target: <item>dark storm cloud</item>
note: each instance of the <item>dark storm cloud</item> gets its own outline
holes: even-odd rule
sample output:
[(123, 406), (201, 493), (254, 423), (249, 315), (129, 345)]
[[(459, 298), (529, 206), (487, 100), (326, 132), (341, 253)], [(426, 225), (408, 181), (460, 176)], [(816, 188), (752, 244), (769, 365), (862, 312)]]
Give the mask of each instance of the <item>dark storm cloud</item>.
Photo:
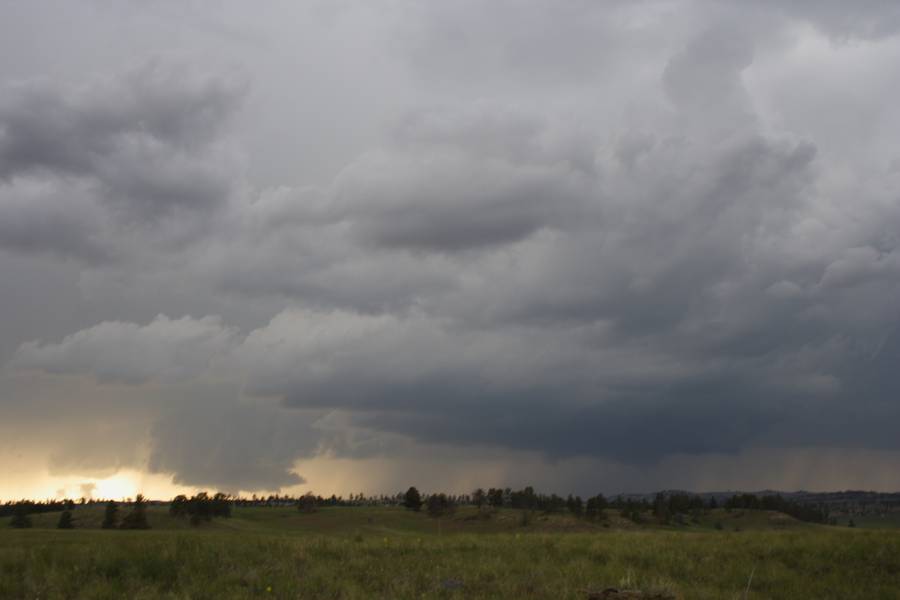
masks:
[(0, 108), (0, 175), (5, 178), (40, 170), (85, 175), (104, 168), (104, 161), (130, 144), (151, 146), (155, 142), (167, 145), (172, 149), (186, 149), (209, 142), (235, 107), (242, 90), (240, 81), (211, 77), (196, 79), (183, 70), (152, 62), (116, 78), (95, 80), (80, 86), (67, 86), (40, 80), (8, 84)]
[(468, 156), (431, 157), (426, 164), (414, 158), (375, 160), (356, 165), (353, 169), (365, 169), (365, 173), (345, 172), (337, 194), (340, 212), (362, 243), (388, 248), (449, 252), (486, 247), (517, 241), (544, 227), (554, 227), (574, 219), (578, 209), (580, 186), (577, 174), (573, 175), (565, 166), (522, 166), (486, 161)]
[[(3, 377), (55, 381), (76, 377), (87, 390), (117, 387), (143, 399), (147, 468), (189, 485), (271, 489), (301, 483), (293, 461), (326, 454), (357, 459), (442, 445), (540, 454), (555, 461), (604, 460), (646, 468), (679, 457), (738, 456), (752, 448), (850, 448), (893, 452), (900, 448), (888, 425), (900, 418), (896, 397), (900, 288), (900, 150), (888, 135), (893, 116), (878, 90), (900, 90), (900, 81), (881, 68), (897, 63), (893, 4), (865, 3), (856, 15), (839, 3), (623, 2), (603, 5), (535, 1), (515, 11), (502, 4), (424, 5), (410, 14), (384, 13), (382, 27), (367, 28), (373, 67), (346, 81), (363, 89), (382, 76), (385, 95), (364, 119), (384, 126), (370, 144), (357, 141), (341, 168), (302, 185), (248, 179), (242, 166), (268, 162), (280, 149), (259, 147), (242, 158), (234, 146), (243, 105), (251, 124), (263, 109), (240, 77), (197, 74), (161, 63), (76, 85), (32, 82), (13, 85), (0, 103), (0, 248), (10, 253), (68, 260), (81, 292), (101, 307), (77, 325), (23, 338)], [(856, 78), (858, 94), (822, 99), (827, 118), (809, 118), (808, 87), (828, 75), (837, 54)], [(279, 71), (279, 83), (301, 100), (281, 113), (280, 126), (320, 132), (323, 115), (310, 108), (316, 89)], [(335, 108), (329, 135), (308, 143), (353, 139), (355, 121)], [(59, 469), (102, 468), (103, 450), (71, 460), (53, 459)], [(154, 311), (120, 316), (137, 299)], [(128, 452), (106, 462), (118, 467), (140, 460)], [(830, 43), (826, 36), (867, 40), (856, 46)], [(37, 396), (15, 389), (8, 404)], [(329, 77), (297, 63), (304, 77)]]
[(77, 186), (72, 186), (67, 190), (38, 182), (13, 186), (0, 186), (0, 247), (13, 252), (23, 254), (52, 254), (62, 258), (78, 258), (88, 263), (98, 263), (110, 260), (113, 249), (103, 237), (104, 214), (92, 203), (91, 196)]
[[(237, 77), (197, 77), (184, 70), (152, 62), (118, 77), (94, 80), (77, 86), (36, 80), (6, 85), (0, 105), (0, 180), (15, 190), (23, 179), (54, 178), (61, 189), (87, 188), (114, 217), (138, 224), (178, 210), (208, 211), (227, 199), (232, 184), (227, 162), (228, 156), (216, 145), (218, 133), (243, 96), (244, 84)], [(34, 239), (43, 239), (39, 232), (33, 233)]]

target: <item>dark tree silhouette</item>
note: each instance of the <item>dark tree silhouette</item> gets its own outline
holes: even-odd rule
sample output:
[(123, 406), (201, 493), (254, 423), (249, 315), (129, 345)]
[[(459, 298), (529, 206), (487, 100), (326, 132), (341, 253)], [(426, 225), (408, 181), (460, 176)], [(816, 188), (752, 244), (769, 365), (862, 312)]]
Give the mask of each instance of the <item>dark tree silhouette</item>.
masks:
[(585, 510), (585, 517), (590, 520), (603, 519), (605, 515), (604, 511), (608, 504), (606, 498), (601, 494), (590, 498), (586, 501)]
[(183, 517), (188, 515), (188, 497), (179, 493), (171, 502), (169, 508), (169, 514), (174, 517)]
[(211, 500), (206, 492), (200, 492), (190, 499), (187, 506), (187, 511), (190, 516), (190, 521), (191, 525), (198, 525), (204, 521), (211, 521), (212, 517), (212, 509)]
[(316, 512), (318, 507), (318, 498), (310, 492), (308, 492), (299, 498), (297, 502), (298, 510), (302, 513), (307, 513), (307, 514)]
[(72, 516), (70, 510), (66, 510), (61, 513), (60, 518), (57, 524), (57, 528), (62, 529), (73, 529), (74, 527)]
[(230, 518), (231, 516), (232, 500), (230, 496), (221, 492), (217, 492), (212, 499), (212, 512), (213, 516), (218, 517)]
[(570, 494), (567, 499), (566, 502), (567, 509), (576, 517), (580, 518), (584, 515), (584, 511), (583, 502), (580, 496), (576, 496), (574, 497)]
[(656, 494), (653, 504), (653, 513), (661, 522), (665, 524), (669, 523), (671, 512), (669, 504), (665, 495), (661, 492)]
[(101, 525), (102, 529), (113, 529), (117, 527), (118, 514), (118, 504), (111, 500), (106, 503), (104, 511), (104, 518)]
[(131, 512), (124, 517), (120, 526), (121, 529), (149, 529), (150, 527), (146, 515), (146, 501), (142, 495), (138, 493), (133, 504)]
[(450, 514), (455, 510), (455, 505), (446, 494), (442, 493), (430, 495), (426, 502), (427, 512), (430, 517), (437, 518)]
[(28, 506), (23, 503), (16, 505), (13, 515), (9, 525), (14, 528), (28, 528), (32, 527), (32, 523), (28, 513)]
[(232, 499), (226, 494), (219, 492), (212, 497), (206, 492), (201, 492), (189, 498), (184, 495), (178, 495), (170, 502), (169, 513), (175, 517), (189, 517), (191, 525), (196, 525), (210, 521), (215, 517), (223, 517), (227, 518), (231, 516), (231, 507)]
[(404, 505), (408, 510), (419, 511), (421, 507), (422, 503), (421, 495), (415, 487), (410, 487), (404, 495)]

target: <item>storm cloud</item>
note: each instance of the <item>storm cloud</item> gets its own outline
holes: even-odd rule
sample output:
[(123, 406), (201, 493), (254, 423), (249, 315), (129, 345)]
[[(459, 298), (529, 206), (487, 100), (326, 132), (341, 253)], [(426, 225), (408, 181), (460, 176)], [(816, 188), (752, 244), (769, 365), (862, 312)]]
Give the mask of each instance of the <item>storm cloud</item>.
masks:
[[(895, 369), (900, 349), (900, 151), (892, 133), (900, 123), (889, 101), (900, 88), (898, 14), (893, 4), (655, 2), (563, 3), (535, 1), (397, 7), (285, 5), (274, 11), (309, 38), (228, 2), (181, 21), (166, 3), (134, 8), (145, 24), (93, 4), (59, 9), (95, 17), (85, 28), (127, 51), (121, 58), (74, 54), (72, 72), (58, 73), (35, 50), (27, 74), (0, 62), (0, 264), (11, 279), (0, 288), (3, 331), (0, 408), (53, 445), (47, 462), (57, 474), (126, 468), (170, 476), (175, 484), (250, 491), (318, 485), (303, 472), (304, 460), (379, 461), (382, 467), (428, 456), (452, 466), (454, 453), (481, 454), (514, 482), (519, 461), (546, 461), (559, 471), (534, 469), (558, 490), (676, 485), (666, 465), (710, 465), (710, 477), (686, 477), (682, 486), (733, 485), (723, 460), (747, 465), (793, 456), (791, 474), (773, 468), (772, 485), (811, 485), (795, 466), (815, 454), (866, 456), (888, 469), (900, 446), (889, 425), (900, 419)], [(79, 382), (77, 428), (129, 422), (127, 434), (84, 450), (39, 418), (65, 402), (65, 382)], [(173, 52), (155, 56), (144, 48), (161, 31), (175, 40)], [(822, 485), (890, 485), (874, 470), (870, 482), (823, 475)], [(17, 7), (19, 16), (50, 32), (60, 25)], [(30, 303), (29, 290), (55, 298)], [(606, 474), (592, 484), (587, 464)], [(116, 33), (126, 21), (134, 39)], [(304, 54), (315, 41), (318, 61)]]

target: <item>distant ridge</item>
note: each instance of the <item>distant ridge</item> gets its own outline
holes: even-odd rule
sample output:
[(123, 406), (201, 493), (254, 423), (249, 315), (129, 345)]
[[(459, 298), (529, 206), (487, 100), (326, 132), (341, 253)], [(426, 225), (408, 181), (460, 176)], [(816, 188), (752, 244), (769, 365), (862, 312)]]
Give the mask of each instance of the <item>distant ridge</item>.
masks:
[(812, 492), (803, 490), (790, 492), (769, 489), (758, 491), (727, 491), (695, 492), (673, 489), (650, 493), (630, 493), (618, 494), (610, 497), (636, 501), (651, 501), (659, 492), (666, 495), (683, 494), (699, 497), (706, 502), (713, 498), (720, 503), (736, 495), (751, 494), (759, 497), (776, 495), (803, 504), (823, 506), (832, 511), (855, 512), (891, 512), (900, 511), (900, 492), (882, 492), (859, 490), (849, 490), (826, 492)]

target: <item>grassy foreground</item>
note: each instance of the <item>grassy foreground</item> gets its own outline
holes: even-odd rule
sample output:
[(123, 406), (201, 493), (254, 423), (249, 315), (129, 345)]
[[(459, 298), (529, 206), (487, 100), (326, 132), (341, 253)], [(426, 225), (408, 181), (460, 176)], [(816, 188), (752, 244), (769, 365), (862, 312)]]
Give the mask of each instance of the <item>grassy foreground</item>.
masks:
[[(644, 528), (588, 527), (566, 518), (537, 519), (524, 527), (515, 511), (504, 511), (486, 520), (462, 513), (439, 524), (425, 516), (391, 508), (335, 508), (304, 516), (289, 508), (238, 508), (232, 518), (194, 529), (166, 516), (162, 507), (154, 507), (150, 531), (107, 531), (91, 528), (95, 515), (75, 512), (78, 529), (67, 531), (44, 528), (55, 521), (52, 514), (36, 516), (33, 530), (13, 530), (0, 523), (0, 598), (582, 598), (587, 590), (615, 586), (667, 590), (684, 599), (742, 599), (752, 571), (749, 599), (900, 599), (900, 531), (773, 525), (772, 516), (749, 515), (759, 527), (714, 529), (701, 523), (686, 529)], [(729, 515), (713, 515), (717, 522)]]

